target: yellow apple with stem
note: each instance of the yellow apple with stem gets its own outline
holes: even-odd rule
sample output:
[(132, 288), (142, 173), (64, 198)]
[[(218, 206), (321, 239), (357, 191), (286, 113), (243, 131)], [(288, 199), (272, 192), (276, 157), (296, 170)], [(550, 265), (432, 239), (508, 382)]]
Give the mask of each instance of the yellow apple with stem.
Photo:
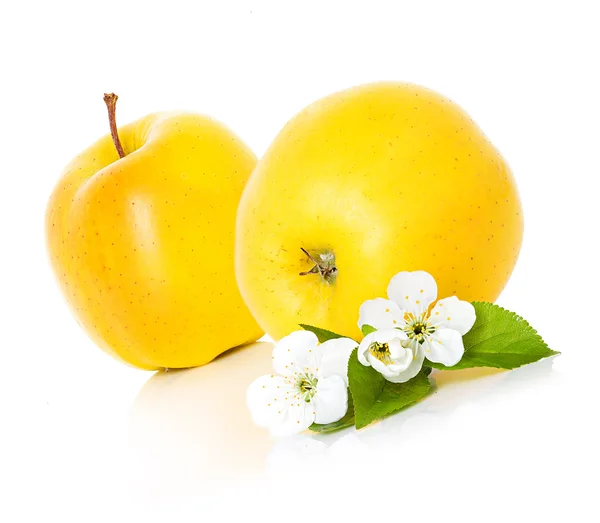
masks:
[(369, 299), (386, 296), (386, 288), (392, 276), (401, 271), (426, 270), (437, 279), (440, 296), (458, 295), (461, 299), (495, 301), (505, 285), (518, 258), (523, 232), (521, 204), (513, 176), (505, 160), (466, 113), (449, 99), (417, 85), (390, 82), (364, 85), (333, 94), (305, 108), (282, 129), (256, 167), (243, 193), (237, 217), (236, 248), (236, 274), (241, 293), (260, 326), (276, 340), (296, 329), (300, 323), (314, 325), (356, 338), (361, 336), (356, 323), (360, 304)]
[(109, 113), (111, 134), (102, 138), (74, 159), (66, 168), (49, 201), (46, 218), (46, 234), (51, 263), (60, 287), (78, 322), (100, 347), (122, 361), (143, 369), (180, 368), (205, 364), (227, 349), (256, 340), (263, 334), (242, 300), (235, 281), (233, 252), (236, 209), (244, 186), (256, 163), (256, 156), (235, 134), (219, 122), (202, 115), (180, 112), (151, 114), (117, 130), (115, 113), (116, 95), (104, 95)]

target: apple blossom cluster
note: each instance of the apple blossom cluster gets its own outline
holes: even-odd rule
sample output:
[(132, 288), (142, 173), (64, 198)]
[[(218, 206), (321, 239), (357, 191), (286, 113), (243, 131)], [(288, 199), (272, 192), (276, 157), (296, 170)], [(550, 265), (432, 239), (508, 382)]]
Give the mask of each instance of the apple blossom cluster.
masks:
[(358, 326), (366, 335), (360, 343), (345, 337), (337, 337), (320, 343), (316, 334), (307, 330), (293, 332), (279, 341), (273, 351), (273, 374), (260, 377), (249, 386), (247, 393), (247, 403), (255, 423), (270, 430), (274, 436), (285, 436), (300, 433), (315, 424), (324, 425), (338, 422), (347, 414), (349, 402), (348, 362), (355, 351), (359, 363), (365, 367), (370, 367), (392, 384), (406, 383), (421, 373), (425, 361), (451, 367), (460, 361), (464, 353), (463, 337), (473, 326), (476, 320), (476, 313), (473, 305), (454, 296), (437, 300), (437, 286), (433, 277), (425, 271), (399, 272), (393, 277), (387, 289), (388, 299), (378, 298), (364, 302), (360, 308)]

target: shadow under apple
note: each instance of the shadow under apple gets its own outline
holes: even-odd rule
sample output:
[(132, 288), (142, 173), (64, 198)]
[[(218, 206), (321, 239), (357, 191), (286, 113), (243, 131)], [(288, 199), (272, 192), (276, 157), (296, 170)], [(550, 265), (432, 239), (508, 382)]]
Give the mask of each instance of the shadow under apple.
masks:
[(255, 475), (263, 469), (272, 441), (266, 431), (255, 426), (246, 407), (245, 395), (248, 385), (259, 376), (272, 372), (271, 363), (272, 343), (259, 342), (229, 351), (204, 367), (155, 373), (141, 389), (132, 407), (129, 422), (129, 446), (136, 473), (134, 489), (152, 497), (171, 491), (177, 492), (203, 482), (234, 481)]

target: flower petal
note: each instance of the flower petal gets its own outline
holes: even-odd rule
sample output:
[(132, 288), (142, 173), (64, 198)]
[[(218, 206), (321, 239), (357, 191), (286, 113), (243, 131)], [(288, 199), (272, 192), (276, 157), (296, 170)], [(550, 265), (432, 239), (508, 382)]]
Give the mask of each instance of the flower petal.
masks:
[(317, 374), (318, 378), (325, 378), (337, 375), (343, 378), (347, 387), (348, 381), (347, 374), (349, 358), (352, 352), (358, 345), (357, 341), (347, 338), (338, 338), (327, 341), (320, 345), (322, 354), (321, 361)]
[(390, 282), (387, 291), (389, 298), (398, 304), (401, 309), (406, 312), (410, 312), (416, 315), (422, 314), (437, 297), (437, 285), (433, 277), (428, 273), (424, 271), (415, 271), (413, 272), (401, 272), (395, 275)]
[(375, 341), (375, 337), (378, 331), (374, 331), (363, 338), (359, 345), (357, 352), (357, 356), (360, 363), (365, 366), (371, 366), (371, 364), (367, 358), (368, 350), (371, 344)]
[(315, 416), (314, 406), (298, 396), (298, 390), (295, 386), (294, 381), (283, 376), (273, 375), (267, 375), (259, 378), (250, 385), (247, 391), (246, 399), (252, 418), (257, 425), (267, 428), (273, 436), (287, 436), (299, 433), (306, 429), (314, 422)]
[[(419, 346), (412, 349), (411, 351), (413, 354), (413, 359), (409, 366), (403, 371), (394, 376), (386, 377), (387, 380), (394, 383), (403, 383), (410, 380), (417, 375), (420, 371), (423, 365), (424, 357), (423, 349)], [(413, 345), (411, 343), (411, 348)], [(415, 344), (418, 345), (418, 342)]]
[(382, 343), (386, 343), (396, 338), (403, 340), (407, 338), (406, 334), (402, 331), (395, 329), (382, 329), (373, 332), (364, 337), (360, 343), (357, 353), (360, 363), (366, 366), (372, 365), (367, 356), (370, 345), (375, 342)]
[(368, 351), (366, 357), (369, 362), (370, 366), (385, 377), (390, 377), (396, 375), (397, 373), (390, 369), (388, 365), (378, 359), (369, 352)]
[(404, 340), (408, 339), (407, 335), (403, 331), (396, 329), (383, 329), (375, 331), (371, 333), (372, 337), (373, 335), (371, 343), (374, 341), (381, 343), (387, 343), (395, 339)]
[(366, 301), (360, 306), (358, 325), (361, 330), (364, 325), (369, 325), (377, 329), (391, 329), (404, 326), (404, 314), (395, 302), (381, 298)]
[(290, 381), (283, 376), (271, 375), (266, 375), (260, 377), (250, 384), (247, 390), (246, 397), (246, 401), (252, 417), (255, 423), (262, 427), (269, 427), (278, 422), (277, 418), (281, 416), (281, 410), (287, 406), (286, 398), (292, 396), (293, 387)]
[(271, 435), (278, 437), (283, 437), (295, 435), (307, 429), (315, 421), (315, 412), (313, 404), (299, 399), (297, 402), (289, 405), (282, 410), (281, 414), (276, 423), (271, 424), (269, 427)]
[(397, 374), (407, 369), (413, 360), (413, 353), (411, 349), (403, 347), (400, 339), (395, 339), (388, 342), (389, 350), (394, 363), (388, 366), (393, 373)]
[(395, 360), (396, 359), (400, 359), (405, 357), (406, 349), (402, 344), (405, 338), (395, 338), (388, 341), (388, 345), (390, 353), (391, 358)]
[(347, 385), (343, 378), (338, 375), (318, 379), (316, 394), (311, 401), (314, 407), (315, 417), (314, 422), (321, 424), (331, 423), (339, 420), (346, 414), (348, 407), (348, 392)]
[(447, 328), (457, 331), (462, 335), (466, 334), (472, 327), (475, 323), (476, 317), (475, 309), (471, 303), (465, 301), (459, 300), (455, 295), (438, 301), (431, 312), (430, 319), (430, 324), (439, 328)]
[(393, 363), (386, 364), (379, 360), (371, 354), (367, 355), (372, 367), (385, 377), (387, 379), (397, 377), (409, 367), (413, 359), (412, 351), (408, 350), (407, 349), (405, 357), (399, 359)]
[(452, 366), (459, 362), (464, 353), (464, 347), (461, 334), (455, 330), (442, 328), (435, 331), (423, 345), (427, 345), (425, 348), (425, 355), (430, 361), (440, 363), (447, 366)]
[[(385, 377), (389, 377), (396, 376), (407, 368), (410, 364), (412, 360), (412, 351), (406, 349), (401, 345), (401, 341), (406, 340), (407, 336), (404, 332), (396, 329), (383, 329), (371, 333), (364, 338), (360, 344), (358, 351), (359, 361), (366, 366), (371, 366)], [(383, 343), (387, 343), (389, 347), (392, 362), (387, 364), (379, 359), (370, 352), (369, 348), (373, 342)]]
[(318, 340), (315, 334), (309, 331), (301, 330), (293, 332), (279, 341), (273, 350), (273, 366), (276, 372), (285, 376), (289, 376), (298, 372), (304, 372), (308, 369), (316, 369), (320, 362), (320, 350), (318, 350)]

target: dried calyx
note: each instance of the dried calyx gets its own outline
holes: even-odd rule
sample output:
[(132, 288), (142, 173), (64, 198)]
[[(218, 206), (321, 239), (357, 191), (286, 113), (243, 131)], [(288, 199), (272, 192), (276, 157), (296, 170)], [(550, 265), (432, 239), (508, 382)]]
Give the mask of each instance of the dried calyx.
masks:
[(315, 264), (309, 271), (300, 272), (299, 275), (304, 276), (314, 274), (318, 274), (322, 279), (324, 281), (330, 284), (334, 283), (337, 276), (338, 270), (335, 264), (335, 256), (332, 252), (327, 250), (319, 251), (315, 251), (314, 256), (303, 248), (301, 248), (302, 252)]

